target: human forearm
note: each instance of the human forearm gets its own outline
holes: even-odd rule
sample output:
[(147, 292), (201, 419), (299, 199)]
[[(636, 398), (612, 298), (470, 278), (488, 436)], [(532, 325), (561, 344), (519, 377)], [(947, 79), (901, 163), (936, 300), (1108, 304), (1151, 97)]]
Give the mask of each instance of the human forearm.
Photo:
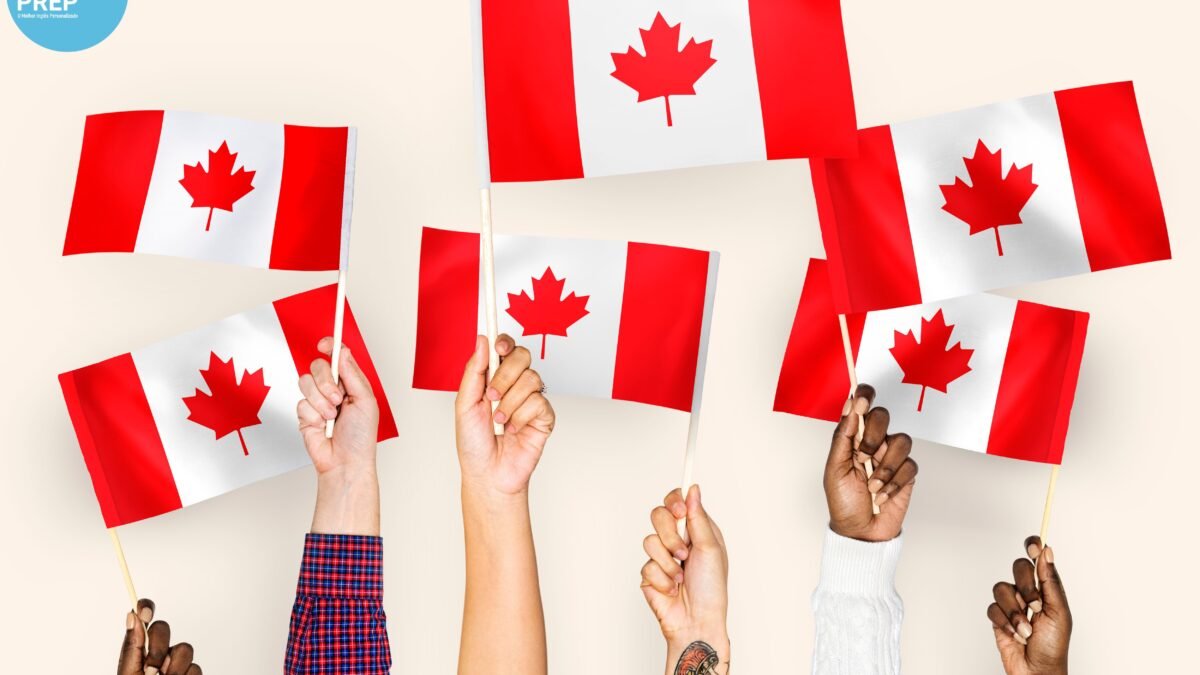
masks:
[(503, 495), (464, 484), (462, 494), (466, 555), (466, 590), (459, 667), (459, 675), (491, 674), (538, 675), (547, 672), (545, 631), (527, 493)]
[(338, 467), (319, 475), (317, 496), (311, 532), (321, 534), (340, 534), (380, 536), (380, 501), (378, 479), (372, 462), (370, 467), (356, 468), (350, 466)]
[(726, 630), (723, 626), (717, 628), (686, 631), (689, 635), (680, 635), (668, 641), (666, 675), (730, 675), (730, 645)]

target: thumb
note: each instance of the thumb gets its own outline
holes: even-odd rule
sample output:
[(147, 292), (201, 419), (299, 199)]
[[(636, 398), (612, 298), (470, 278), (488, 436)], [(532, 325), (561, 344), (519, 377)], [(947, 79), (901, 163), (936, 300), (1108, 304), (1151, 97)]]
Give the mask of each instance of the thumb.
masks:
[(349, 347), (344, 345), (340, 354), (340, 379), (348, 394), (357, 399), (372, 399), (374, 396), (370, 381), (360, 367)]
[(118, 668), (118, 675), (141, 675), (144, 667), (145, 628), (140, 620), (130, 611), (126, 617), (126, 631), (122, 645)]
[(1037, 560), (1037, 574), (1043, 601), (1044, 611), (1048, 617), (1057, 619), (1070, 616), (1070, 611), (1064, 587), (1060, 576), (1054, 563), (1052, 547), (1045, 546)]
[(713, 524), (702, 504), (700, 487), (697, 483), (690, 488), (686, 499), (687, 513), (686, 524), (690, 542), (693, 548), (706, 549), (710, 550), (719, 548), (719, 543), (715, 533)]
[(485, 336), (476, 336), (474, 351), (466, 365), (456, 399), (456, 408), (461, 412), (483, 399), (485, 389), (488, 364), (488, 342)]

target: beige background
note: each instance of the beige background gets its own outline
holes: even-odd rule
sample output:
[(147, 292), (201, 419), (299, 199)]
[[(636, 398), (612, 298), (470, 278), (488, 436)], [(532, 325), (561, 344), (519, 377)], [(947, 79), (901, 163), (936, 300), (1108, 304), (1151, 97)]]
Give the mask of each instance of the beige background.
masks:
[[(4, 102), (0, 109), (4, 314), (1, 347), (9, 362), (0, 401), (6, 435), (0, 483), (3, 671), (111, 672), (121, 634), (126, 597), (54, 375), (331, 279), (333, 275), (276, 273), (147, 256), (60, 257), (85, 113), (134, 108), (177, 108), (310, 124), (354, 123), (360, 128), (351, 297), (398, 415), (401, 437), (381, 448), (388, 611), (397, 673), (450, 673), (456, 658), (464, 580), (450, 395), (411, 390), (419, 230), (424, 225), (470, 228), (478, 224), (467, 3), (210, 2), (134, 2), (115, 35), (81, 55), (52, 53), (27, 42), (7, 19), (0, 21)], [(1062, 88), (1133, 77), (1177, 255), (1175, 261), (1011, 289), (1015, 296), (1094, 312), (1052, 530), (1077, 619), (1072, 663), (1083, 673), (1177, 672), (1193, 653), (1196, 537), (1192, 442), (1180, 439), (1196, 375), (1196, 178), (1195, 11), (1178, 2), (847, 2), (845, 17), (860, 127)], [(807, 259), (822, 253), (806, 162), (789, 161), (554, 184), (502, 186), (495, 190), (496, 228), (508, 232), (645, 240), (716, 249), (723, 253), (697, 474), (731, 547), (731, 630), (738, 673), (807, 672), (813, 634), (808, 599), (816, 580), (825, 509), (819, 479), (830, 425), (771, 412), (776, 378)], [(561, 422), (531, 489), (554, 673), (654, 673), (662, 666), (662, 642), (637, 588), (649, 508), (678, 480), (687, 419), (675, 412), (627, 403), (556, 397)], [(303, 470), (122, 531), (139, 591), (155, 598), (180, 637), (192, 641), (207, 673), (262, 673), (280, 670), (297, 567), (315, 490), (311, 472)], [(922, 466), (898, 582), (906, 602), (903, 659), (908, 673), (999, 673), (985, 610), (990, 593), (1039, 521), (1048, 468), (920, 443), (914, 451)]]

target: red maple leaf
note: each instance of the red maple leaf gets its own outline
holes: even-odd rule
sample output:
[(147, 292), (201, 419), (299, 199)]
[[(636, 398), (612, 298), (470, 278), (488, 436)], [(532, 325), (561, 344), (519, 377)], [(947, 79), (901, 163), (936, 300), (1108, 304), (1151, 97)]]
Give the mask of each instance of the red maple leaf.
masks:
[(545, 360), (546, 337), (550, 335), (567, 336), (567, 329), (589, 313), (586, 306), (590, 296), (578, 296), (573, 292), (564, 299), (562, 296), (565, 280), (555, 278), (551, 268), (547, 268), (540, 279), (531, 278), (534, 296), (530, 297), (524, 290), (518, 295), (508, 292), (509, 306), (506, 311), (523, 327), (523, 336), (542, 334), (541, 358)]
[(639, 54), (631, 45), (625, 53), (611, 53), (616, 70), (611, 75), (638, 92), (638, 102), (663, 97), (666, 103), (667, 127), (672, 125), (669, 95), (695, 95), (694, 84), (717, 60), (711, 58), (712, 39), (699, 44), (693, 37), (682, 50), (678, 49), (681, 23), (671, 27), (659, 12), (649, 29), (639, 29), (646, 55)]
[(911, 330), (903, 334), (894, 330), (894, 346), (889, 350), (904, 373), (902, 382), (922, 386), (917, 408), (919, 413), (922, 409), (926, 388), (931, 387), (946, 394), (948, 384), (971, 371), (969, 362), (974, 350), (962, 348), (961, 342), (947, 348), (954, 327), (946, 323), (941, 309), (930, 319), (921, 318), (921, 336), (919, 340)]
[(249, 455), (242, 429), (262, 423), (258, 415), (270, 388), (265, 383), (262, 368), (252, 373), (243, 370), (241, 382), (237, 381), (236, 373), (232, 358), (224, 362), (215, 353), (211, 353), (208, 369), (199, 371), (210, 391), (208, 395), (197, 388), (194, 394), (182, 399), (190, 411), (189, 420), (213, 430), (217, 440), (236, 430), (245, 455)]
[(963, 159), (972, 184), (968, 184), (957, 176), (953, 185), (939, 185), (946, 202), (941, 208), (970, 225), (970, 236), (993, 228), (995, 232), (998, 255), (1003, 256), (999, 226), (1023, 223), (1020, 216), (1022, 210), (1038, 186), (1032, 182), (1032, 164), (1019, 168), (1013, 163), (1006, 175), (1002, 175), (1003, 170), (1000, 149), (993, 153), (979, 139), (973, 157)]
[(235, 174), (234, 169), (237, 153), (231, 153), (225, 141), (216, 151), (209, 150), (209, 166), (207, 172), (198, 161), (195, 165), (184, 165), (184, 176), (179, 182), (193, 199), (192, 208), (210, 208), (205, 231), (209, 231), (214, 208), (232, 212), (234, 202), (239, 200), (254, 189), (252, 182), (256, 171), (246, 171), (244, 167), (239, 167)]

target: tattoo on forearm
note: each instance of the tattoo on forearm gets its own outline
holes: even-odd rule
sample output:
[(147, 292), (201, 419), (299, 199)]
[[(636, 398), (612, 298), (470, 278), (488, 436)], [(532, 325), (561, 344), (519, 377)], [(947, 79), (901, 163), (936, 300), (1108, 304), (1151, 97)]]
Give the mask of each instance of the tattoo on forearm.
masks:
[[(674, 670), (674, 675), (717, 675), (717, 669), (720, 664), (719, 656), (715, 649), (703, 641), (695, 641), (688, 645), (683, 651)], [(725, 670), (725, 675), (729, 673), (728, 666)]]

